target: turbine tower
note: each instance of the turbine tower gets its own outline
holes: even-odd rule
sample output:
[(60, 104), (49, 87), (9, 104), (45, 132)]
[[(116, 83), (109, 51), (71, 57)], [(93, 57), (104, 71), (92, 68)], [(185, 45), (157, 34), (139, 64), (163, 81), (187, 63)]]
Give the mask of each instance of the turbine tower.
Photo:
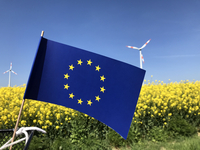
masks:
[(131, 46), (126, 46), (129, 48), (135, 49), (139, 50), (140, 54), (139, 52), (140, 56), (140, 67), (142, 70), (142, 60), (144, 63), (144, 59), (141, 51), (142, 51), (143, 48), (149, 43), (151, 39), (150, 39), (140, 48), (139, 48)]
[(8, 71), (9, 73), (9, 80), (8, 87), (10, 87), (10, 82), (11, 84), (10, 80), (11, 82), (11, 72), (17, 75), (17, 73), (12, 70), (12, 61), (10, 64), (10, 69), (4, 72), (3, 74), (7, 73)]

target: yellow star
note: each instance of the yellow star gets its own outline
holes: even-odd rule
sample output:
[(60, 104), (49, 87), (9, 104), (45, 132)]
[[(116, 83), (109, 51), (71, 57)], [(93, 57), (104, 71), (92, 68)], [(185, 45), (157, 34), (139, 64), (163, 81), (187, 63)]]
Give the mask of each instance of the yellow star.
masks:
[(98, 66), (100, 65), (94, 67), (96, 67), (96, 71), (97, 69), (99, 71), (101, 68)]
[(89, 60), (87, 60), (87, 65), (90, 65), (90, 67), (92, 63), (91, 59)]
[(103, 83), (106, 78), (103, 76), (105, 75), (99, 77), (101, 78), (100, 81), (103, 81)]
[(79, 65), (81, 65), (83, 62), (80, 60), (82, 59), (78, 60), (77, 60)]
[(72, 92), (70, 95), (69, 93), (69, 98), (72, 98), (73, 100), (73, 98), (75, 95), (74, 96)]
[(88, 103), (86, 104), (91, 106), (92, 103), (91, 100), (87, 100)]
[(70, 65), (69, 66), (69, 70), (73, 70), (73, 68), (76, 68), (72, 65), (74, 64)]
[(96, 96), (95, 95), (97, 102), (98, 100), (98, 103), (101, 98), (98, 96), (100, 95)]
[(78, 104), (82, 104), (83, 101), (80, 99), (78, 99)]
[(69, 73), (65, 74), (64, 73), (64, 78), (68, 79), (70, 76), (67, 74)]
[(67, 84), (65, 85), (63, 86), (65, 86), (64, 89), (67, 89), (67, 91), (70, 86)]
[(100, 87), (100, 92), (103, 92), (103, 94), (105, 90), (104, 87)]

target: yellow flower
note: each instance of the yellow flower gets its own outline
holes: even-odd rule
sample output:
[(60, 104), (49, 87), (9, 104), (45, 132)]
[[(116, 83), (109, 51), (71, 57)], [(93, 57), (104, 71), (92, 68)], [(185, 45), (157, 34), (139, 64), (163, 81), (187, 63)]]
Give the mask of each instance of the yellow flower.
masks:
[[(174, 112), (178, 111), (182, 114), (188, 114), (184, 116), (187, 119), (200, 117), (200, 81), (190, 82), (185, 80), (178, 83), (176, 82), (171, 82), (167, 84), (159, 81), (152, 82), (151, 84), (149, 80), (146, 84), (143, 84), (140, 93), (135, 111), (134, 117), (133, 119), (135, 123), (144, 124), (140, 121), (135, 120), (144, 120), (146, 116), (151, 116), (152, 121), (155, 119), (163, 121), (163, 127), (169, 121)], [(26, 100), (23, 110), (22, 117), (23, 115), (23, 120), (20, 121), (20, 125), (33, 126), (36, 124), (44, 129), (48, 129), (48, 127), (54, 125), (58, 127), (53, 130), (59, 130), (65, 123), (60, 119), (65, 117), (64, 121), (70, 123), (70, 119), (71, 120), (78, 116), (75, 110), (61, 106), (44, 102), (31, 100)], [(12, 124), (14, 125), (16, 122), (26, 87), (25, 85), (17, 87), (0, 87), (0, 128), (13, 128)], [(89, 116), (85, 114), (86, 118)]]
[(172, 116), (172, 113), (169, 113), (168, 116)]

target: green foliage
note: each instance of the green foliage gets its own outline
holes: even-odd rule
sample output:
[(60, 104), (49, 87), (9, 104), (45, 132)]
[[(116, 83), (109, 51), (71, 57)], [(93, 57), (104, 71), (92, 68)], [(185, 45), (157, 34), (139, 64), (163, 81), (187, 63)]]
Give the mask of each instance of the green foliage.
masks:
[[(35, 134), (30, 146), (30, 150), (69, 150), (67, 149), (74, 150), (83, 150), (87, 149), (94, 150), (109, 150), (113, 147), (121, 148), (124, 147), (133, 147), (130, 149), (145, 149), (149, 147), (148, 145), (139, 145), (146, 140), (158, 143), (169, 142), (169, 136), (177, 137), (184, 136), (189, 136), (193, 135), (197, 130), (185, 120), (179, 116), (172, 116), (171, 120), (168, 123), (165, 127), (151, 126), (152, 128), (144, 128), (145, 125), (140, 123), (132, 122), (127, 139), (125, 140), (116, 132), (97, 120), (93, 119), (93, 118), (81, 113), (74, 117), (76, 118), (72, 118), (70, 122), (71, 126), (71, 130), (70, 135), (65, 137), (61, 136), (55, 137), (53, 139), (46, 134), (45, 135), (39, 134)], [(193, 150), (198, 149), (200, 145), (196, 146), (195, 142), (191, 142), (187, 145), (187, 149)], [(159, 146), (153, 146), (156, 149), (160, 149)], [(173, 147), (178, 147), (177, 145)], [(144, 130), (145, 129), (145, 133)]]
[(163, 127), (158, 127), (156, 126), (152, 128), (149, 132), (147, 136), (148, 138), (148, 140), (155, 142), (163, 142), (167, 141), (169, 137), (166, 131)]
[(132, 143), (134, 142), (136, 143), (140, 141), (141, 141), (142, 137), (141, 131), (139, 125), (139, 124), (133, 122), (131, 125), (128, 136), (126, 140), (113, 130), (111, 129), (109, 129), (109, 131), (107, 135), (107, 140), (109, 141), (110, 145), (114, 146), (115, 147), (128, 146)]
[(42, 150), (49, 149), (51, 145), (51, 139), (46, 136), (44, 137), (38, 137), (34, 135), (29, 146), (29, 150), (37, 150), (35, 149), (40, 150)]
[(119, 134), (114, 131), (115, 130), (110, 129), (108, 134), (107, 137), (107, 138), (112, 145), (112, 146), (117, 147), (125, 146), (127, 143), (127, 141), (122, 138)]
[(98, 139), (97, 138), (101, 140), (106, 138), (106, 135), (108, 128), (107, 126), (95, 119), (89, 116), (82, 113), (78, 112), (78, 115), (73, 118), (70, 123), (72, 128), (71, 127), (70, 141), (75, 144), (81, 142), (83, 143), (87, 141), (89, 137), (90, 138), (92, 139), (94, 138)]
[(177, 136), (190, 136), (196, 133), (197, 131), (195, 127), (190, 124), (184, 119), (180, 116), (176, 115), (177, 116), (173, 116), (171, 120), (169, 121), (168, 125), (167, 130), (171, 132), (170, 133), (171, 135), (176, 137)]
[(188, 146), (189, 150), (199, 150), (200, 148), (200, 146), (199, 141), (193, 141), (189, 143)]
[[(185, 120), (178, 116), (172, 117), (172, 118), (165, 128), (156, 126), (154, 126), (150, 129), (151, 128), (144, 128), (144, 124), (137, 123), (133, 121), (131, 125), (127, 139), (125, 140), (116, 132), (97, 120), (93, 119), (93, 118), (81, 113), (76, 116), (70, 121), (71, 127), (71, 131), (69, 136), (62, 137), (64, 136), (55, 137), (52, 141), (52, 139), (49, 135), (45, 135), (44, 137), (36, 135), (41, 140), (34, 139), (38, 144), (34, 145), (34, 149), (48, 149), (48, 147), (54, 149), (93, 149), (105, 150), (110, 149), (110, 146), (115, 147), (123, 147), (130, 146), (134, 143), (140, 143), (146, 139), (146, 140), (154, 142), (164, 142), (169, 140), (169, 136), (177, 137), (178, 136), (189, 136), (193, 135), (197, 130)], [(191, 145), (191, 147), (195, 145)]]
[(49, 138), (47, 136), (43, 137), (39, 137), (35, 136), (32, 140), (30, 145), (29, 146), (29, 150), (84, 150), (88, 149), (93, 150), (109, 150), (111, 149), (107, 142), (104, 140), (95, 139), (91, 139), (85, 140), (85, 143), (80, 142), (75, 144), (71, 143), (70, 139), (68, 138), (59, 137), (57, 138), (53, 141)]
[[(89, 139), (90, 142), (86, 143), (88, 144), (83, 143), (79, 145), (80, 144), (72, 144), (68, 138), (57, 138), (53, 141), (52, 141), (46, 137), (41, 137), (39, 138), (34, 136), (29, 147), (29, 150), (78, 150), (111, 150), (111, 146), (109, 146), (107, 141), (105, 140), (99, 141), (101, 140), (93, 139), (94, 140)], [(115, 149), (126, 150), (164, 150), (191, 150), (199, 150), (200, 148), (200, 141), (199, 143), (200, 138), (196, 134), (195, 136), (187, 137), (181, 137), (178, 139), (176, 139), (164, 142), (154, 142), (145, 140), (141, 142), (137, 143), (134, 142), (129, 145), (131, 146), (126, 146), (118, 148), (114, 148), (112, 147), (113, 150)]]

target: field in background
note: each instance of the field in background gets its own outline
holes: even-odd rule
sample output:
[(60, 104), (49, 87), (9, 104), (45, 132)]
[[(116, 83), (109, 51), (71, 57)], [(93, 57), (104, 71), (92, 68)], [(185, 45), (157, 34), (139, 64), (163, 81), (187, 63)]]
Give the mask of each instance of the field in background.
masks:
[[(191, 136), (199, 130), (200, 116), (200, 81), (192, 82), (187, 81), (164, 83), (161, 81), (147, 82), (145, 81), (142, 87), (128, 137), (126, 141), (108, 127), (97, 120), (89, 116), (65, 107), (38, 101), (30, 100), (26, 100), (24, 105), (19, 127), (26, 126), (37, 126), (47, 131), (47, 135), (36, 135), (34, 136), (48, 138), (52, 141), (59, 138), (64, 138), (74, 144), (87, 143), (86, 140), (89, 139), (97, 141), (109, 140), (109, 145), (118, 146), (125, 146), (130, 145), (133, 143), (138, 143), (145, 140), (156, 142), (162, 142), (175, 137), (184, 136)], [(10, 129), (14, 128), (22, 101), (25, 89), (25, 85), (17, 87), (4, 87), (0, 88), (0, 129)], [(106, 141), (103, 145), (102, 148), (106, 146)]]

